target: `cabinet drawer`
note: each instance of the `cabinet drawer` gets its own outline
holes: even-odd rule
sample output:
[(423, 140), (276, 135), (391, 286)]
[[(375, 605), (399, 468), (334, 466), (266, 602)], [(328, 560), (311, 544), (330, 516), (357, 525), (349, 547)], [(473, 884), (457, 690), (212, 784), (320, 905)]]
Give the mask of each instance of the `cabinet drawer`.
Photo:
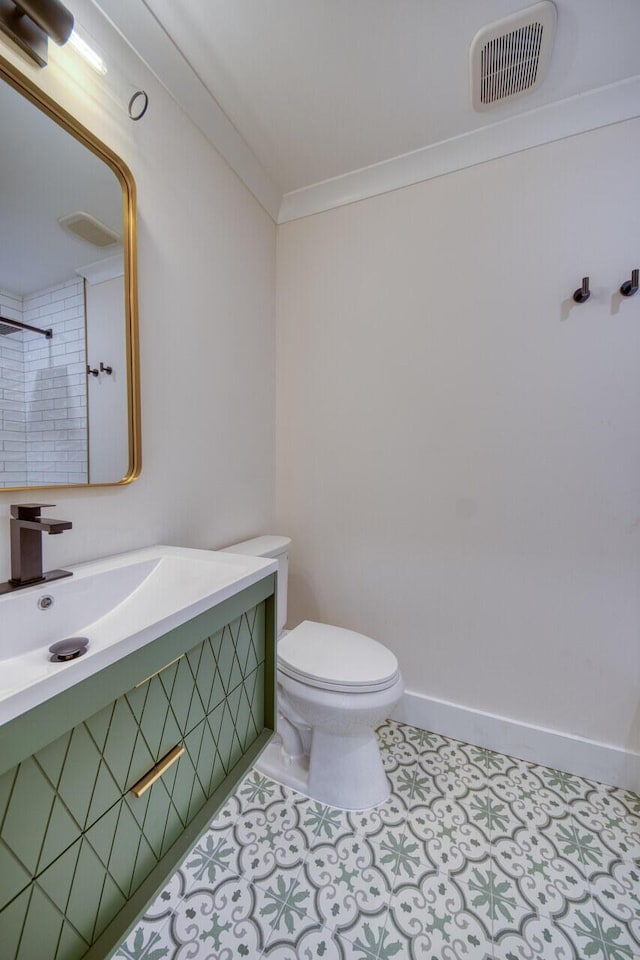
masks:
[[(141, 887), (160, 862), (180, 862), (180, 838), (231, 771), (265, 729), (265, 634), (274, 621), (266, 606), (271, 600), (260, 602), (209, 637), (193, 629), (191, 648), (148, 677), (131, 677), (136, 686), (0, 776), (0, 952), (2, 960), (32, 960), (37, 956), (56, 960), (79, 960), (135, 894), (149, 896)], [(185, 750), (141, 796), (135, 796), (131, 788), (177, 745)]]
[[(162, 670), (150, 683), (159, 683), (172, 709), (174, 719), (180, 731), (186, 734), (198, 724), (227, 697), (229, 693), (239, 687), (265, 659), (265, 604), (261, 603), (236, 619), (222, 629), (193, 647), (182, 657)], [(170, 742), (172, 736), (163, 731), (163, 746)]]
[[(91, 718), (0, 777), (0, 801), (2, 805), (0, 816), (0, 909), (16, 895), (29, 879), (42, 871), (79, 837), (85, 828), (105, 813), (122, 795), (122, 791), (104, 759), (104, 737), (95, 740), (91, 732)], [(154, 761), (147, 755), (146, 766)]]
[[(262, 686), (264, 666), (260, 666), (236, 688), (237, 695), (218, 705), (183, 739), (184, 753), (140, 798), (130, 791), (108, 810), (32, 882), (0, 915), (0, 943), (8, 945), (8, 957), (24, 960), (47, 956), (54, 960), (79, 960), (146, 878), (199, 811), (246, 749), (258, 736), (262, 726), (259, 717), (261, 696), (254, 696)], [(23, 931), (19, 949), (17, 943), (11, 946), (17, 930)]]
[(0, 777), (0, 909), (118, 801), (168, 751), (208, 716), (220, 727), (219, 753), (225, 770), (229, 770), (252, 739), (264, 726), (260, 705), (246, 711), (260, 693), (264, 675), (257, 684), (257, 669), (264, 669), (265, 603), (261, 603), (210, 637), (205, 638), (178, 659), (136, 687)]
[(37, 876), (115, 804), (132, 785), (159, 759), (166, 743), (174, 744), (183, 737), (165, 697), (159, 696), (157, 682), (144, 690), (133, 690), (74, 728), (0, 778), (0, 802), (3, 808), (0, 821), (0, 909), (15, 896), (30, 877)]

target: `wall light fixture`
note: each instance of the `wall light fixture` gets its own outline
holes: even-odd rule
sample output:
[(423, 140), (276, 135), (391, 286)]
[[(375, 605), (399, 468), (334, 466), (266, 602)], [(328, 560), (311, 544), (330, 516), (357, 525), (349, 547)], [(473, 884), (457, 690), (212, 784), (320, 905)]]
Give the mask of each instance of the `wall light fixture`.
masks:
[(41, 67), (47, 66), (48, 37), (60, 45), (64, 44), (72, 34), (74, 23), (74, 18), (70, 11), (58, 0), (4, 0), (0, 0), (0, 30), (8, 36), (30, 57)]

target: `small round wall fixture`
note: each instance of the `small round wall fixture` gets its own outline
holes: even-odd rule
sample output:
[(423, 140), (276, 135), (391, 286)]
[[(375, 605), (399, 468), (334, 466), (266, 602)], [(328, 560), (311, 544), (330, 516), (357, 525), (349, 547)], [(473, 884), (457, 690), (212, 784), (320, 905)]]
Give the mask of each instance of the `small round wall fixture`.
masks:
[(128, 108), (129, 117), (134, 121), (140, 120), (145, 114), (148, 108), (149, 100), (147, 93), (143, 90), (139, 90), (134, 93), (129, 101)]

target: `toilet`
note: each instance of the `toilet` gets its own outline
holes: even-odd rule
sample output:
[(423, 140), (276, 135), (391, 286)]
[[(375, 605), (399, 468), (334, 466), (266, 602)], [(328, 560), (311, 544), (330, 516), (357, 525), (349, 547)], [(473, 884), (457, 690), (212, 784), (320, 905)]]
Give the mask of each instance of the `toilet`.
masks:
[(388, 717), (401, 698), (404, 688), (396, 656), (380, 643), (364, 635), (345, 629), (307, 620), (286, 632), (288, 558), (292, 540), (278, 536), (262, 536), (227, 547), (226, 552), (276, 559), (278, 563), (277, 601), (277, 637), (278, 731), (256, 764), (260, 772), (318, 801), (344, 809), (363, 810), (384, 802), (390, 794), (390, 786), (383, 767), (375, 732), (376, 727)]

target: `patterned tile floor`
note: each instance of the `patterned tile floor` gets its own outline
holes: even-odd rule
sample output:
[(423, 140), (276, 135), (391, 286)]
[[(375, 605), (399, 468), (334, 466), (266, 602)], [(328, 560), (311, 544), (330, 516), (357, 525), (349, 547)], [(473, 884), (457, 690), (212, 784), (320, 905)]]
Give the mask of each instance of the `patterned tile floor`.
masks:
[(251, 771), (112, 960), (268, 960), (488, 960), (640, 959), (640, 796), (389, 721), (378, 730), (385, 765), (394, 789), (389, 802), (373, 810), (355, 814), (328, 808)]

